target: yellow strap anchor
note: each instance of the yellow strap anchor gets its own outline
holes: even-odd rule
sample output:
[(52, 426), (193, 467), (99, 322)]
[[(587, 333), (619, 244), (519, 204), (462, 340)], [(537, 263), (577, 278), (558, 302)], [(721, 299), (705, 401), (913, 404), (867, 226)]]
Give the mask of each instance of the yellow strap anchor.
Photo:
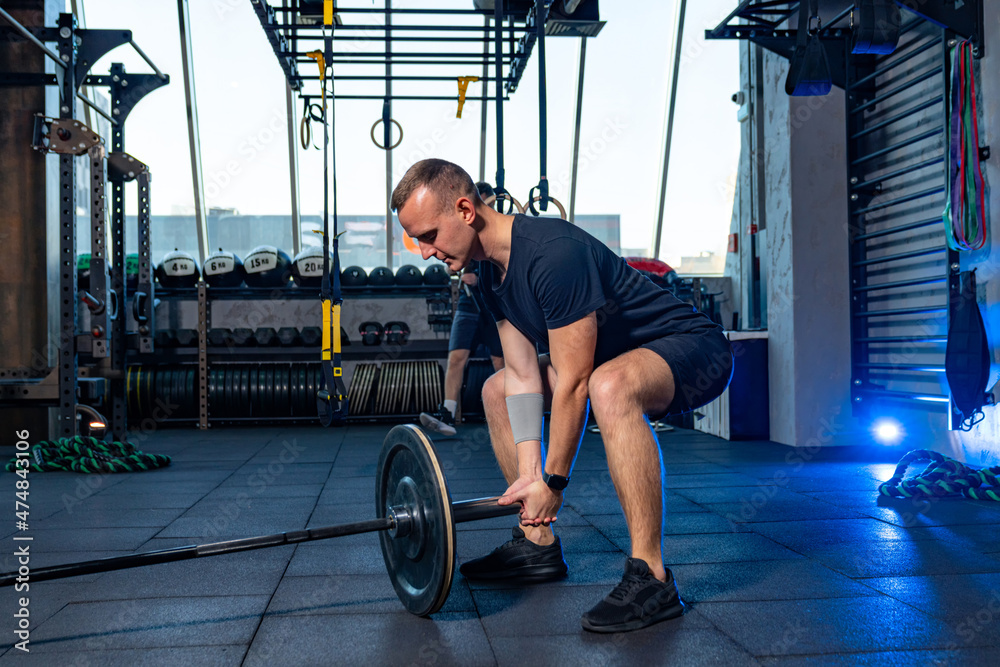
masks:
[(479, 77), (475, 76), (463, 76), (458, 78), (458, 83), (459, 97), (456, 118), (462, 118), (462, 112), (466, 98), (467, 90), (469, 83), (479, 81)]

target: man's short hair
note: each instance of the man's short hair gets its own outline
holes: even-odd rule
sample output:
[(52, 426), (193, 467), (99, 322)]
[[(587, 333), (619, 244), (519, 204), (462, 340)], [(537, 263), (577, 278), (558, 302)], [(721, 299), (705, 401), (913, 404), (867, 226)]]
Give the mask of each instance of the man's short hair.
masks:
[(471, 176), (460, 166), (445, 160), (432, 158), (423, 160), (413, 165), (404, 175), (394, 190), (391, 199), (391, 209), (396, 212), (403, 206), (416, 190), (423, 186), (428, 188), (437, 198), (441, 207), (448, 207), (454, 201), (463, 196), (472, 200), (477, 205), (481, 199)]

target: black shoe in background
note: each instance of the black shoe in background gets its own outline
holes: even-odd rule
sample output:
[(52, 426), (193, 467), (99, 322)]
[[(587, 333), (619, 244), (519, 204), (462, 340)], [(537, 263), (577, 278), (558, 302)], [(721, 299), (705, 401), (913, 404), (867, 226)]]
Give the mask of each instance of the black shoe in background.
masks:
[(422, 425), (429, 430), (448, 436), (456, 435), (455, 420), (454, 416), (443, 404), (439, 406), (437, 413), (432, 415), (428, 413), (420, 413), (419, 418)]
[(662, 583), (652, 575), (646, 562), (640, 559), (630, 558), (626, 562), (623, 579), (607, 597), (583, 615), (581, 622), (584, 629), (594, 632), (607, 633), (636, 630), (659, 622), (678, 617), (684, 613), (685, 607), (681, 600), (671, 571), (666, 569), (667, 581)]
[(563, 578), (567, 575), (568, 568), (563, 558), (560, 540), (557, 536), (551, 545), (544, 546), (538, 545), (528, 540), (520, 527), (513, 527), (512, 539), (485, 556), (463, 563), (459, 569), (462, 575), (470, 579), (493, 580), (516, 580), (532, 582), (540, 582)]

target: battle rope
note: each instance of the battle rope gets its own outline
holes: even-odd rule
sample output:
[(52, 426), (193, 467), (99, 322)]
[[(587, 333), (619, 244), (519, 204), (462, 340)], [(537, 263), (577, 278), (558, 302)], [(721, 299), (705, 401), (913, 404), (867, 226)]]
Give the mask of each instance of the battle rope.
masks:
[[(977, 500), (1000, 501), (1000, 466), (978, 469), (931, 450), (915, 450), (908, 453), (900, 460), (891, 479), (881, 484), (878, 488), (880, 495), (899, 498), (929, 497), (965, 497)], [(919, 474), (904, 479), (908, 467), (916, 461), (929, 460), (930, 464)]]
[[(32, 446), (29, 470), (34, 472), (57, 471), (70, 471), (84, 473), (108, 473), (133, 472), (161, 468), (171, 464), (170, 456), (143, 453), (130, 444), (116, 441), (109, 443), (90, 437), (77, 436), (53, 441), (44, 441)], [(25, 469), (17, 465), (19, 459), (16, 457), (5, 466), (8, 472)]]
[(949, 194), (944, 216), (948, 244), (955, 251), (971, 251), (980, 249), (985, 245), (986, 209), (985, 183), (982, 172), (979, 147), (978, 115), (973, 47), (971, 41), (962, 41), (952, 51), (950, 130), (950, 173), (948, 181)]

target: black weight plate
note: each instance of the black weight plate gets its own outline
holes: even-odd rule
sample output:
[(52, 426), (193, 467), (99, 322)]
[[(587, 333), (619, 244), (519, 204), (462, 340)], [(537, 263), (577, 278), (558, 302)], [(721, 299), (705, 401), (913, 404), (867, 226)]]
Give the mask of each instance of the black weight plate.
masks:
[(181, 399), (182, 383), (182, 371), (179, 367), (174, 367), (169, 370), (170, 376), (170, 383), (169, 398), (167, 404), (169, 406), (175, 406), (179, 404)]
[(299, 394), (298, 377), (299, 369), (301, 364), (293, 363), (290, 367), (290, 384), (289, 388), (290, 398), (290, 414), (293, 416), (299, 416)]
[(149, 401), (150, 406), (155, 405), (157, 400), (163, 400), (166, 392), (165, 386), (166, 374), (166, 370), (163, 368), (158, 368), (153, 371), (155, 376), (154, 383), (154, 392)]
[(240, 396), (241, 416), (251, 416), (251, 410), (249, 392), (249, 383), (250, 365), (244, 364), (241, 370), (241, 387)]
[(197, 385), (197, 369), (190, 365), (187, 370), (186, 377), (185, 392), (183, 398), (184, 402), (179, 411), (179, 415), (188, 418), (198, 416), (197, 401), (198, 392)]
[(144, 380), (143, 393), (141, 397), (142, 402), (140, 405), (140, 410), (144, 417), (150, 415), (153, 402), (152, 398), (154, 390), (155, 369), (148, 366), (144, 368)]
[(277, 417), (287, 417), (289, 414), (289, 366), (286, 364), (278, 364), (275, 369), (275, 409)]
[(271, 369), (271, 364), (263, 364), (259, 376), (259, 385), (262, 414), (269, 417), (272, 416), (269, 397), (270, 393), (269, 377)]
[(262, 413), (262, 405), (260, 399), (260, 386), (261, 364), (253, 364), (251, 368), (251, 372), (249, 381), (250, 385), (249, 389), (250, 393), (251, 409), (252, 413), (255, 418), (261, 417)]
[(447, 600), (453, 577), (455, 557), (455, 527), (450, 495), (442, 467), (432, 443), (417, 426), (401, 425), (391, 429), (383, 444), (378, 463), (376, 477), (376, 513), (379, 518), (387, 517), (389, 506), (404, 506), (412, 516), (410, 533), (393, 537), (388, 530), (380, 532), (379, 539), (387, 569), (398, 596), (409, 612), (421, 616), (427, 616), (439, 610)]
[(265, 369), (264, 376), (263, 390), (264, 410), (269, 417), (274, 417), (274, 368), (273, 364), (268, 364)]
[(221, 369), (218, 367), (211, 367), (209, 374), (209, 386), (208, 391), (210, 412), (214, 419), (223, 416), (223, 408), (221, 396)]

